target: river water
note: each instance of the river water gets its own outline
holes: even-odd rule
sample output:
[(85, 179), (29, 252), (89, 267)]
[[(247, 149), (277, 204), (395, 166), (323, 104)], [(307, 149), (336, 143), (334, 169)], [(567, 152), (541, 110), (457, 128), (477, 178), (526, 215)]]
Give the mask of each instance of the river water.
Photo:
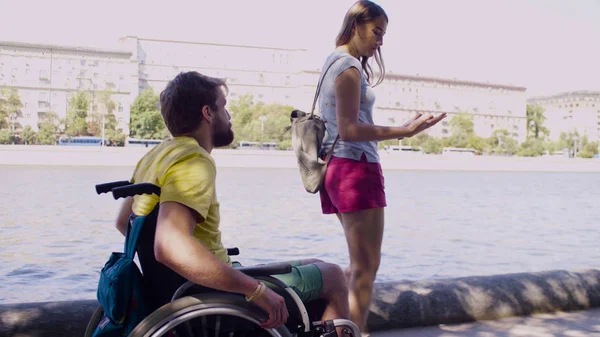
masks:
[[(600, 264), (599, 231), (600, 173), (471, 172), (419, 171), (384, 171), (388, 201), (381, 268), (376, 281), (436, 279), (454, 277), (563, 269), (597, 268)], [(119, 203), (107, 195), (95, 195), (94, 184), (130, 178), (131, 168), (35, 167), (0, 166), (0, 303), (86, 299), (94, 298), (99, 272), (112, 251), (122, 251), (123, 238), (112, 225)], [(304, 192), (296, 169), (257, 169), (223, 168), (218, 171), (217, 188), (221, 204), (223, 240), (227, 247), (239, 247), (242, 254), (237, 259), (246, 265), (291, 259), (315, 257), (347, 266), (347, 251), (341, 226), (335, 216), (321, 214), (319, 196)]]

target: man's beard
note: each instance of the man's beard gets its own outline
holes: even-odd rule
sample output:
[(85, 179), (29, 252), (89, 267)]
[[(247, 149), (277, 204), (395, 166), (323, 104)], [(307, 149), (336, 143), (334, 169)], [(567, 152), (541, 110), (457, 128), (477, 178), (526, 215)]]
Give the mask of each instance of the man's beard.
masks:
[(226, 130), (222, 130), (218, 131), (213, 134), (213, 146), (216, 147), (222, 147), (230, 145), (233, 142), (234, 138), (234, 134), (232, 129), (228, 127)]

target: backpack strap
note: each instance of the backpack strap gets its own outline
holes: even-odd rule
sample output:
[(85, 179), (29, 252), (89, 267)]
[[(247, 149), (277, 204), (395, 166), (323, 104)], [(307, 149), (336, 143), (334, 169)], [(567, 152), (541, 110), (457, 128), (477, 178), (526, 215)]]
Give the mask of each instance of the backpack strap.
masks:
[(135, 216), (132, 213), (129, 219), (127, 227), (125, 243), (124, 251), (127, 256), (131, 259), (133, 259), (137, 248), (137, 242), (141, 232), (144, 223), (145, 217)]
[[(310, 116), (309, 118), (313, 118), (314, 112), (320, 91), (322, 83), (328, 71), (334, 63), (344, 57), (345, 56), (339, 56), (330, 63), (321, 77), (320, 77), (316, 90), (312, 106)], [(329, 163), (332, 153), (333, 155), (333, 150), (339, 139), (340, 139), (339, 133), (338, 131), (338, 135), (337, 135), (335, 140), (327, 154), (325, 161), (326, 165)]]
[(314, 97), (314, 98), (311, 110), (310, 117), (311, 119), (313, 116), (314, 112), (318, 98), (318, 97), (320, 93), (321, 86), (326, 74), (333, 64), (345, 56), (340, 56), (332, 61), (328, 66), (323, 74), (319, 80)]

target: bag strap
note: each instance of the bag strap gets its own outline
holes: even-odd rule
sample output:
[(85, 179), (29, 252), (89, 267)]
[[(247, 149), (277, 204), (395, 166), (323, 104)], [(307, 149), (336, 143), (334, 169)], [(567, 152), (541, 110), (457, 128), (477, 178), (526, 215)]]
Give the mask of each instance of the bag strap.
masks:
[[(144, 217), (135, 217), (131, 214), (128, 220), (126, 235), (124, 251), (128, 258), (133, 259), (136, 251), (137, 243), (140, 234), (144, 223)], [(140, 218), (142, 218), (141, 221), (135, 221)]]
[[(311, 110), (310, 117), (308, 118), (312, 118), (314, 114), (314, 112), (320, 91), (322, 83), (328, 71), (334, 63), (344, 57), (345, 56), (339, 56), (330, 63), (323, 74), (319, 80), (316, 90)], [(335, 140), (327, 154), (325, 161), (325, 166), (329, 163), (332, 153), (333, 155), (333, 150), (338, 141), (340, 137), (338, 132), (338, 134)]]
[(328, 71), (334, 63), (341, 59), (341, 58), (345, 56), (339, 56), (330, 63), (323, 74), (319, 80), (314, 97), (314, 98), (311, 110), (310, 117), (311, 119), (313, 116), (314, 112), (320, 91), (322, 83)]

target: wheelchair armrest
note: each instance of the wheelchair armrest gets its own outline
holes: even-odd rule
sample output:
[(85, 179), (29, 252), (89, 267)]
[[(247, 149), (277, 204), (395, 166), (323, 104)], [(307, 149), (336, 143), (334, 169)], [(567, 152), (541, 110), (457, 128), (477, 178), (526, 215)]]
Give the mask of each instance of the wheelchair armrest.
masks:
[(246, 267), (235, 268), (249, 276), (255, 277), (259, 276), (263, 276), (276, 275), (290, 273), (292, 269), (291, 264), (287, 263), (273, 263), (269, 264), (261, 265)]

